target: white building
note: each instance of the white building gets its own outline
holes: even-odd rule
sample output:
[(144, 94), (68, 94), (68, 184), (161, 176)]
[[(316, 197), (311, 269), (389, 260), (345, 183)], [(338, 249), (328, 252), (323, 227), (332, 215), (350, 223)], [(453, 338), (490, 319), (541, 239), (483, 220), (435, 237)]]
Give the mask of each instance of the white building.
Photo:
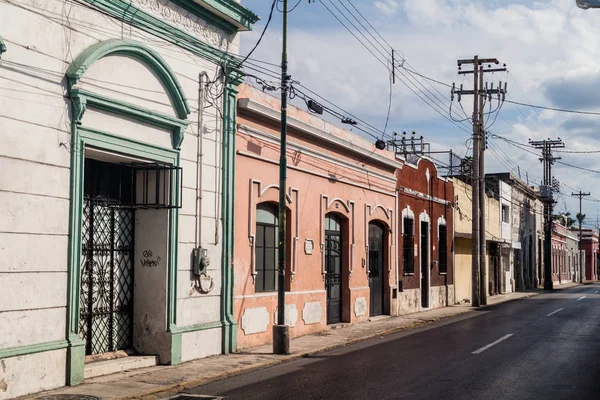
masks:
[(141, 356), (140, 364), (171, 364), (234, 350), (237, 330), (232, 314), (232, 218), (236, 91), (241, 75), (238, 67), (239, 31), (249, 30), (258, 17), (233, 0), (17, 0), (0, 4), (0, 183), (0, 400), (82, 381), (92, 374), (90, 364), (99, 354), (110, 353), (121, 361)]

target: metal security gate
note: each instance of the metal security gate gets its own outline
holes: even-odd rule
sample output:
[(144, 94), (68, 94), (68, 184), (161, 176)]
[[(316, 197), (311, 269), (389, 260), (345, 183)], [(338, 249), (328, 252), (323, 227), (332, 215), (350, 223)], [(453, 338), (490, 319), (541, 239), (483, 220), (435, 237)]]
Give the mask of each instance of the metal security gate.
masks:
[(369, 249), (369, 270), (368, 270), (370, 294), (370, 316), (375, 316), (383, 314), (384, 272), (384, 228), (380, 225), (376, 223), (370, 223), (368, 235)]
[(123, 207), (124, 201), (121, 176), (131, 174), (131, 170), (118, 165), (91, 160), (86, 160), (85, 171), (85, 184), (83, 210), (82, 243), (80, 333), (86, 345), (86, 355), (96, 354), (132, 348), (133, 326), (133, 263), (135, 214), (134, 209)]
[(327, 215), (325, 219), (326, 220), (325, 243), (325, 265), (326, 269), (325, 284), (327, 299), (327, 323), (332, 324), (341, 322), (341, 280), (342, 276), (341, 272), (342, 264), (342, 245), (341, 222), (339, 218), (335, 215)]

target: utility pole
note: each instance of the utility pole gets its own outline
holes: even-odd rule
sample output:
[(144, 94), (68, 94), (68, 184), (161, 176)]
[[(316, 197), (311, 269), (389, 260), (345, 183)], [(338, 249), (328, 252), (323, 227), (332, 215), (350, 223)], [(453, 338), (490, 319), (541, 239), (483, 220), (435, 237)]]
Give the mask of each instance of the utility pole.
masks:
[(554, 202), (553, 197), (551, 168), (554, 161), (560, 159), (560, 157), (553, 157), (552, 152), (552, 148), (564, 148), (565, 146), (561, 139), (559, 138), (555, 140), (550, 139), (539, 141), (529, 141), (530, 145), (538, 149), (542, 149), (542, 158), (539, 159), (543, 164), (543, 184), (540, 188), (541, 196), (544, 206), (544, 290), (553, 290), (551, 256), (552, 217)]
[(579, 224), (579, 283), (583, 283), (583, 271), (582, 267), (583, 263), (582, 240), (582, 201), (583, 197), (590, 196), (590, 193), (584, 193), (581, 191), (578, 193), (572, 193), (571, 196), (579, 197), (579, 216), (578, 220)]
[(280, 170), (279, 189), (279, 210), (278, 233), (278, 314), (277, 323), (273, 327), (273, 354), (289, 354), (290, 350), (290, 345), (289, 328), (285, 323), (285, 271), (286, 249), (286, 199), (287, 177), (287, 159), (286, 155), (287, 147), (287, 102), (288, 82), (290, 78), (287, 72), (287, 32), (288, 0), (282, 0), (283, 4), (283, 23), (281, 77), (281, 118), (280, 159), (279, 166)]
[[(488, 89), (483, 87), (483, 73), (507, 71), (505, 65), (501, 68), (491, 68), (491, 65), (484, 69), (484, 64), (500, 64), (496, 58), (483, 59), (476, 56), (472, 59), (458, 60), (459, 74), (474, 74), (474, 90), (463, 90), (462, 86), (457, 90), (453, 84), (452, 93), (452, 101), (457, 94), (459, 103), (462, 95), (473, 95), (473, 135), (472, 198), (472, 290), (473, 306), (487, 305), (487, 296), (486, 241), (485, 214), (485, 165), (484, 161), (485, 141), (485, 135), (484, 108), (486, 99), (492, 100), (492, 95), (497, 94), (499, 101), (502, 94), (502, 102), (506, 93), (506, 82), (503, 90), (501, 81), (497, 89), (492, 86)], [(461, 71), (463, 64), (473, 64), (473, 70)]]

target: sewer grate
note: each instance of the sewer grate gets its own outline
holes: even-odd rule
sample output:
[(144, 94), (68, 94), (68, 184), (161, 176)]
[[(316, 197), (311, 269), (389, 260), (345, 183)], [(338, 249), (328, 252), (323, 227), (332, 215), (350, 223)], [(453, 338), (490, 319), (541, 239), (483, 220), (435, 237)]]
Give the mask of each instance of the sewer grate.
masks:
[(55, 395), (50, 395), (38, 397), (35, 398), (35, 400), (101, 400), (101, 398), (99, 397), (89, 395), (79, 394), (59, 394)]
[(225, 398), (224, 397), (208, 395), (185, 394), (184, 394), (180, 394), (172, 397), (168, 400), (195, 400), (199, 399), (204, 400), (222, 400)]

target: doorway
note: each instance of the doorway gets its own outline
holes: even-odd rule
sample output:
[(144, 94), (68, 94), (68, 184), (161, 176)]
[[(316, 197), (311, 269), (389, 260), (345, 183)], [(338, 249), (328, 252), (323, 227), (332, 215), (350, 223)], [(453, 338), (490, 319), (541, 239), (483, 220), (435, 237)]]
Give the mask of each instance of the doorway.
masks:
[(90, 159), (85, 159), (85, 166), (82, 229), (82, 239), (80, 333), (85, 344), (85, 354), (90, 355), (129, 349), (133, 347), (134, 243), (135, 209), (123, 205), (131, 204), (131, 187), (122, 187), (132, 182), (133, 174), (132, 169), (128, 167)]
[(425, 221), (421, 221), (420, 226), (420, 246), (421, 292), (421, 304), (423, 308), (428, 308), (430, 303), (430, 281), (429, 258), (429, 223)]
[(385, 255), (384, 251), (385, 245), (385, 227), (381, 224), (377, 222), (371, 222), (369, 225), (368, 239), (369, 249), (368, 260), (369, 269), (368, 274), (369, 278), (370, 298), (370, 316), (383, 315), (384, 293), (384, 275)]
[(342, 276), (343, 254), (342, 247), (343, 249), (342, 223), (341, 218), (334, 214), (327, 214), (325, 218), (325, 267), (326, 271), (325, 282), (327, 301), (327, 324), (332, 324), (341, 322), (342, 293), (341, 286)]

